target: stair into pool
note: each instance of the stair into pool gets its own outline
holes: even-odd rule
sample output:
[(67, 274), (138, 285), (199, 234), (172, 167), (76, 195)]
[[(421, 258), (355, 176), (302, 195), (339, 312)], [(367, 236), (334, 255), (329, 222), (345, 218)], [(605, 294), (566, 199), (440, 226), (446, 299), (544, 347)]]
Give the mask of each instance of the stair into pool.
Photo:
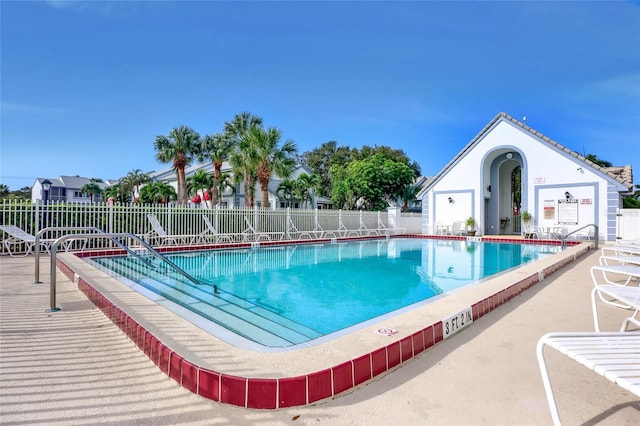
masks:
[(287, 318), (267, 307), (260, 305), (258, 301), (243, 299), (216, 287), (211, 283), (196, 284), (179, 274), (160, 265), (150, 266), (131, 256), (113, 257), (93, 258), (92, 260), (117, 276), (121, 276), (154, 293), (196, 314), (243, 337), (268, 347), (286, 347), (303, 343), (322, 336), (323, 334)]

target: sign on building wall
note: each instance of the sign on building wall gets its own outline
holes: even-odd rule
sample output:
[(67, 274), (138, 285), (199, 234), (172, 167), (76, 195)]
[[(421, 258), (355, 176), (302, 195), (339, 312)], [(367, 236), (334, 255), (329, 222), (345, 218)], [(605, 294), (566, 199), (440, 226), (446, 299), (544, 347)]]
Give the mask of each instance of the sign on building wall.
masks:
[(543, 219), (546, 220), (553, 220), (555, 221), (556, 208), (555, 207), (555, 201), (553, 200), (544, 200), (543, 215)]
[(578, 224), (578, 199), (570, 199), (568, 200), (558, 200), (558, 224)]

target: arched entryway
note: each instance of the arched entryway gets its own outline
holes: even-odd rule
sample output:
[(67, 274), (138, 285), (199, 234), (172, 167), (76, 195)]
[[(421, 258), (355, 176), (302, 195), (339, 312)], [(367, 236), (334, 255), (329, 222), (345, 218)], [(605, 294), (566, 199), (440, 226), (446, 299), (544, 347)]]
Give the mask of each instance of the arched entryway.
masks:
[(522, 155), (516, 150), (512, 148), (500, 148), (490, 153), (486, 156), (484, 165), (485, 171), (484, 175), (489, 183), (485, 187), (485, 227), (484, 234), (489, 235), (517, 235), (521, 234), (519, 215), (522, 208), (521, 201), (525, 199), (521, 182), (525, 181), (523, 176), (524, 164)]

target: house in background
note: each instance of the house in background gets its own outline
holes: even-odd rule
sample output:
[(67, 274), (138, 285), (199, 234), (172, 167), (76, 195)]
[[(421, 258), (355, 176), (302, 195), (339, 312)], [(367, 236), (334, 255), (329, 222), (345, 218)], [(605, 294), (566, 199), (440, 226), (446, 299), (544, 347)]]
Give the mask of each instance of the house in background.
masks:
[[(85, 185), (91, 182), (90, 178), (75, 176), (61, 176), (58, 178), (37, 178), (32, 188), (32, 202), (42, 202), (44, 201), (51, 202), (90, 203), (90, 196), (81, 192), (81, 188)], [(104, 190), (108, 186), (118, 182), (108, 180), (105, 182), (96, 182), (99, 187)], [(102, 202), (101, 194), (95, 194), (93, 198), (94, 203)], [(42, 183), (48, 180), (50, 183), (49, 191), (45, 191)]]
[(538, 228), (561, 227), (563, 236), (591, 224), (598, 226), (600, 238), (613, 242), (616, 238), (617, 214), (622, 205), (622, 197), (633, 190), (633, 180), (631, 166), (608, 168), (601, 167), (504, 113), (499, 113), (424, 187), (419, 196), (422, 200), (422, 233), (432, 233), (441, 227), (473, 217), (476, 222), (476, 231), (482, 235), (516, 235), (523, 232), (520, 220), (520, 213), (527, 210), (533, 217), (533, 226)]
[[(221, 208), (229, 208), (242, 207), (245, 203), (244, 184), (234, 184), (233, 190), (228, 188), (221, 196)], [(278, 192), (278, 186), (285, 180), (274, 174), (269, 182), (268, 193), (269, 201), (271, 208), (281, 208), (286, 207), (287, 201)], [(147, 174), (151, 180), (166, 183), (177, 189), (177, 176), (173, 167), (169, 167), (158, 171), (151, 172)], [(306, 206), (295, 200), (289, 204), (293, 208), (331, 208), (332, 204), (330, 200), (323, 197), (316, 196), (311, 188), (312, 201)], [(195, 164), (185, 169), (186, 178), (188, 179), (201, 169), (208, 174), (213, 174), (214, 168), (211, 162)], [(311, 174), (303, 165), (297, 165), (289, 179), (295, 181), (302, 173)], [(254, 198), (255, 204), (260, 207), (261, 199), (261, 192), (259, 184), (257, 182)], [(231, 167), (229, 163), (225, 161), (222, 166), (221, 172), (232, 174)], [(199, 194), (204, 201), (204, 194)]]

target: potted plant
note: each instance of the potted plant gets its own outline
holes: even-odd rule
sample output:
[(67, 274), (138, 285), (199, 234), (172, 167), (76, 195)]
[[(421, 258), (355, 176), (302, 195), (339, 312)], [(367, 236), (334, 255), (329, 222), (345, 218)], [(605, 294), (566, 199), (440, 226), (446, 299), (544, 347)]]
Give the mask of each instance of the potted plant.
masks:
[(474, 236), (476, 232), (475, 228), (476, 224), (476, 220), (472, 217), (468, 217), (465, 222), (466, 229), (468, 237), (469, 236)]
[(533, 220), (533, 216), (527, 211), (521, 211), (521, 220), (523, 224), (523, 231), (525, 239), (529, 239), (536, 238), (536, 234), (531, 224)]

